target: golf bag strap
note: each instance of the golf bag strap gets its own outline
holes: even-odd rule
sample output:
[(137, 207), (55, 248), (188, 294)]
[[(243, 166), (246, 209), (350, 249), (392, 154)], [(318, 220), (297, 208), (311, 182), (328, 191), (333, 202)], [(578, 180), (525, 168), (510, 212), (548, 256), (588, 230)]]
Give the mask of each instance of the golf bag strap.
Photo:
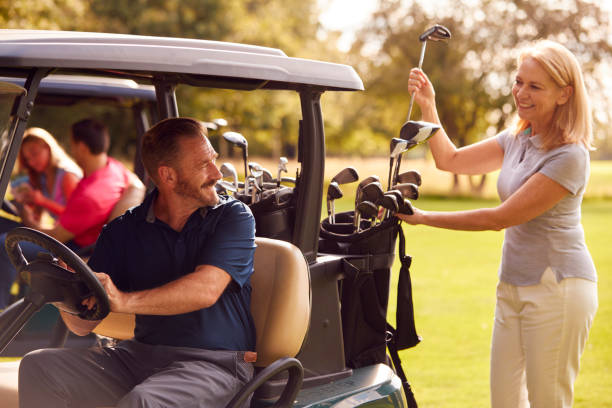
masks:
[(402, 366), (397, 347), (395, 342), (396, 332), (395, 328), (388, 323), (387, 324), (387, 346), (393, 365), (397, 374), (400, 378), (402, 382), (402, 387), (406, 396), (408, 408), (418, 408), (418, 406), (415, 397)]

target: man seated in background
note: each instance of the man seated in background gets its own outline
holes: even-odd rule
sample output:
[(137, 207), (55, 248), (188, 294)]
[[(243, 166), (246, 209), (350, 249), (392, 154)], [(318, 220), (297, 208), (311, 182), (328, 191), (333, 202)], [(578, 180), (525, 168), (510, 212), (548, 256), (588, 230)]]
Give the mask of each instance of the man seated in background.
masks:
[[(22, 221), (25, 226), (35, 228), (55, 238), (75, 250), (94, 244), (114, 207), (129, 187), (129, 194), (139, 195), (141, 199), (144, 195), (144, 187), (138, 178), (117, 161), (107, 155), (110, 142), (107, 127), (94, 119), (85, 119), (74, 124), (71, 128), (70, 144), (72, 156), (83, 171), (83, 176), (67, 202), (65, 209), (52, 229), (41, 228), (40, 224), (25, 207), (22, 216)], [(5, 234), (1, 234), (0, 239), (0, 309), (7, 306), (10, 288), (16, 276), (16, 272), (7, 255), (4, 246)], [(31, 259), (43, 249), (34, 244), (23, 241), (20, 245), (26, 258)]]

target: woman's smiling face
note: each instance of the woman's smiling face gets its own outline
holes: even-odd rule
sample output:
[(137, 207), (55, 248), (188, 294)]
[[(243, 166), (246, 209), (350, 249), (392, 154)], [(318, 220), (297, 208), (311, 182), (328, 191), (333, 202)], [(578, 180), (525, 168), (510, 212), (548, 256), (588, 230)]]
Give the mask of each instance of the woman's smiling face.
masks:
[(538, 62), (533, 57), (526, 57), (520, 64), (512, 90), (513, 97), (518, 111), (519, 118), (529, 121), (532, 127), (533, 134), (541, 133), (547, 129), (549, 125), (557, 106), (567, 102), (567, 92), (556, 84), (550, 76)]

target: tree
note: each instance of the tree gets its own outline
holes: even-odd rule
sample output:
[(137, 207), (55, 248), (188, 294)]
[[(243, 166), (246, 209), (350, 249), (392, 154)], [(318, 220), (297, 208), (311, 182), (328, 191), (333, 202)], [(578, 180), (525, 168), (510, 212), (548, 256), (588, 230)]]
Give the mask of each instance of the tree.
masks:
[[(453, 34), (448, 45), (433, 43), (428, 46), (423, 68), (434, 84), (439, 112), (443, 125), (459, 147), (495, 134), (508, 125), (512, 118), (511, 86), (519, 48), (538, 38), (554, 39), (564, 44), (577, 55), (582, 64), (594, 100), (606, 100), (600, 91), (602, 79), (592, 74), (602, 61), (610, 61), (612, 52), (609, 17), (598, 5), (582, 0), (563, 2), (568, 8), (561, 9), (555, 4), (544, 0), (532, 1), (483, 0), (477, 3), (455, 4), (451, 10), (440, 10), (415, 2), (406, 8), (400, 0), (380, 0), (380, 7), (369, 24), (360, 31), (351, 51), (351, 55), (365, 80), (366, 92), (353, 99), (354, 115), (348, 114), (341, 125), (330, 136), (333, 140), (340, 139), (343, 133), (354, 134), (360, 133), (363, 127), (370, 126), (371, 137), (381, 140), (381, 150), (385, 151), (389, 138), (397, 134), (408, 108), (406, 85), (409, 69), (417, 64), (420, 51), (419, 34), (435, 22), (447, 26)], [(598, 116), (610, 122), (610, 107), (607, 103)], [(418, 110), (412, 114), (418, 118)], [(378, 45), (372, 53), (373, 44)]]

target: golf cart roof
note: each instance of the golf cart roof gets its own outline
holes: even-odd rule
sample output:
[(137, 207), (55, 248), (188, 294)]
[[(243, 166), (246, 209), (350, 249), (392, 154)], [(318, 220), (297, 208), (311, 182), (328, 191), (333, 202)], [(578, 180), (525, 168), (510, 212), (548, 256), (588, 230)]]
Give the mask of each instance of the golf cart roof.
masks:
[(7, 75), (14, 75), (33, 67), (44, 67), (55, 68), (60, 72), (87, 72), (100, 75), (117, 75), (147, 82), (162, 73), (178, 83), (186, 83), (191, 85), (242, 89), (268, 88), (273, 89), (295, 89), (301, 85), (310, 85), (326, 90), (363, 90), (363, 83), (352, 67), (346, 65), (289, 57), (280, 50), (258, 46), (203, 40), (97, 33), (29, 30), (4, 30), (0, 31), (0, 65)]
[[(42, 79), (38, 89), (37, 103), (69, 105), (80, 100), (92, 100), (111, 101), (115, 103), (128, 103), (139, 101), (156, 102), (155, 89), (152, 85), (143, 85), (129, 79), (76, 75), (51, 75)], [(25, 78), (11, 77), (0, 77), (0, 82), (8, 82), (23, 87), (25, 83)]]

